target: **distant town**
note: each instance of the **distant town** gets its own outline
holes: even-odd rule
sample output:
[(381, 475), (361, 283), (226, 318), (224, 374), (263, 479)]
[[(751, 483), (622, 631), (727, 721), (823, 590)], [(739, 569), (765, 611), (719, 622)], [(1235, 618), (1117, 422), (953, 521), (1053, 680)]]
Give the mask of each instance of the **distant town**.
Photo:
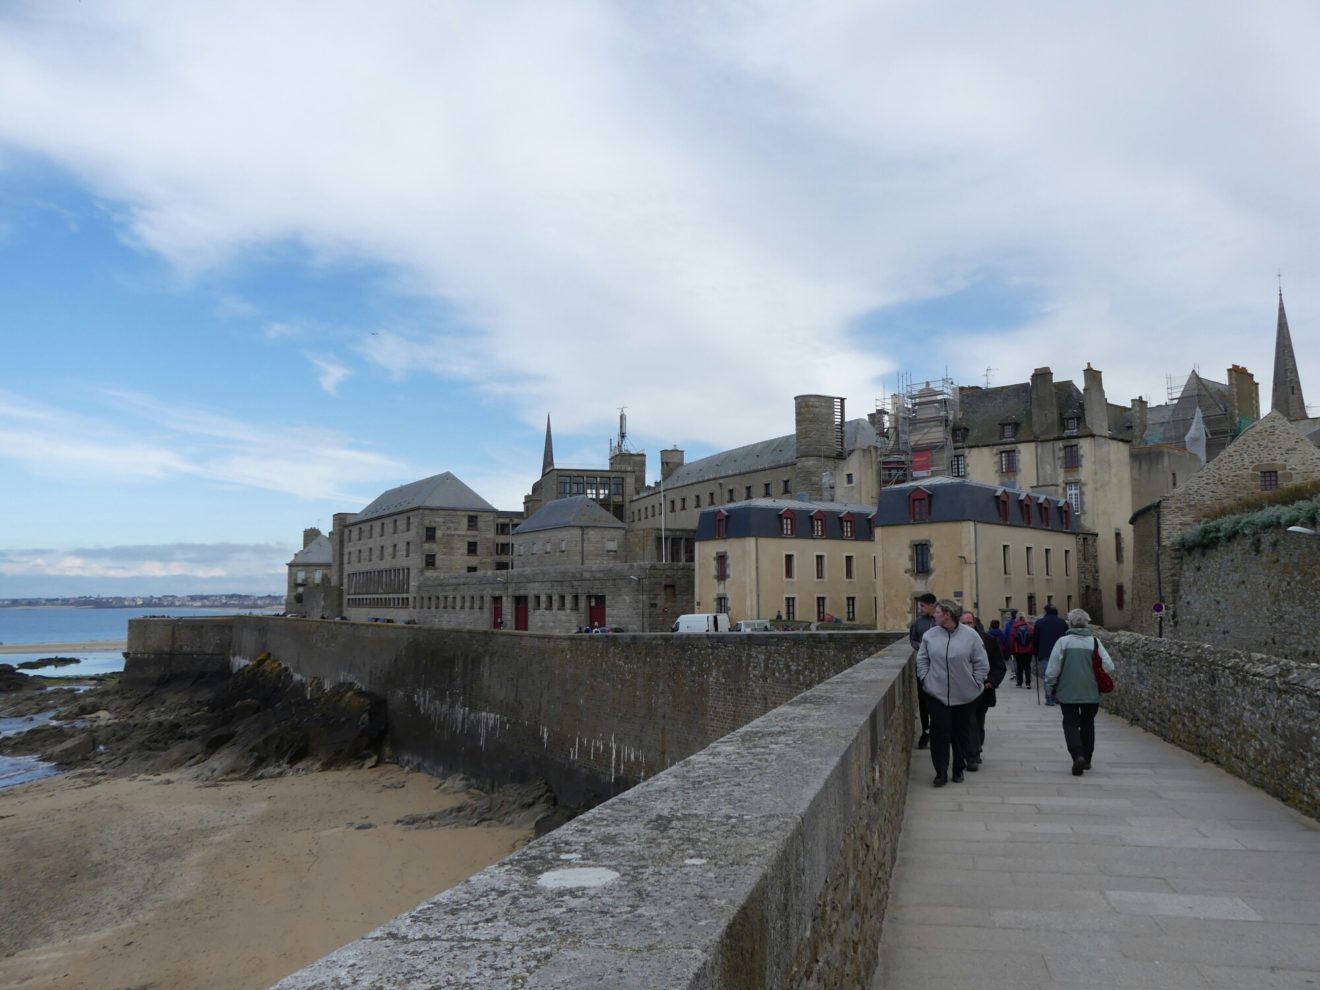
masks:
[(84, 596), (57, 598), (20, 598), (0, 599), (0, 608), (35, 607), (129, 608), (190, 608), (278, 609), (284, 606), (284, 596), (272, 595), (225, 594), (197, 594), (193, 595), (110, 596)]

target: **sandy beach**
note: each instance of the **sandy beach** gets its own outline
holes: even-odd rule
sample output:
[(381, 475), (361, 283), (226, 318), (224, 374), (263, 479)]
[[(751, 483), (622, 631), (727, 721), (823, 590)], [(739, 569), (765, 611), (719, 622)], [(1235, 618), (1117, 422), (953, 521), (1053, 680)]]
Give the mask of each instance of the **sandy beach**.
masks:
[(82, 642), (45, 643), (31, 644), (0, 644), (0, 655), (35, 653), (54, 655), (61, 653), (112, 651), (123, 652), (126, 648), (126, 641), (90, 641)]
[(493, 863), (530, 838), (530, 830), (498, 827), (411, 829), (393, 824), (403, 815), (435, 811), (461, 803), (466, 797), (441, 791), (437, 780), (390, 765), (369, 769), (327, 771), (264, 780), (200, 784), (177, 775), (112, 779), (88, 770), (0, 791), (0, 847), (5, 850), (4, 896), (0, 898), (0, 988), (106, 990), (113, 988), (191, 988), (195, 990), (258, 990)]

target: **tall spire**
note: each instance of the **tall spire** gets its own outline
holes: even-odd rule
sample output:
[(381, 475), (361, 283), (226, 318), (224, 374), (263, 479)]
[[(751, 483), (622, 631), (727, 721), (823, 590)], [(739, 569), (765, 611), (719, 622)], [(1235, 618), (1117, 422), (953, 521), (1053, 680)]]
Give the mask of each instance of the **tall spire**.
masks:
[(1307, 419), (1307, 414), (1280, 286), (1272, 388), (1272, 399), (1271, 408), (1293, 421)]
[(554, 468), (553, 446), (551, 428), (550, 417), (547, 413), (547, 419), (542, 468), (542, 476)]

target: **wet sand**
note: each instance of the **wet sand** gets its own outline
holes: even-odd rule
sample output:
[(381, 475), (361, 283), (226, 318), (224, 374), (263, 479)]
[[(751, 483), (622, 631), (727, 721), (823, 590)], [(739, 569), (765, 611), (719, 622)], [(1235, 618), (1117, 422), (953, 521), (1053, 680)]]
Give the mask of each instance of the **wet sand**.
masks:
[(0, 847), (5, 850), (4, 896), (0, 898), (0, 990), (55, 987), (78, 990), (130, 987), (187, 987), (196, 990), (259, 990), (496, 861), (530, 838), (530, 831), (510, 828), (406, 829), (393, 824), (402, 815), (439, 810), (462, 802), (465, 796), (441, 792), (435, 779), (386, 765), (370, 770), (328, 771), (267, 780), (200, 785), (175, 775), (99, 780), (89, 770), (0, 791)]
[(26, 644), (0, 644), (0, 655), (36, 653), (54, 656), (60, 653), (111, 651), (123, 652), (126, 648), (126, 641), (89, 641), (85, 642), (73, 642)]

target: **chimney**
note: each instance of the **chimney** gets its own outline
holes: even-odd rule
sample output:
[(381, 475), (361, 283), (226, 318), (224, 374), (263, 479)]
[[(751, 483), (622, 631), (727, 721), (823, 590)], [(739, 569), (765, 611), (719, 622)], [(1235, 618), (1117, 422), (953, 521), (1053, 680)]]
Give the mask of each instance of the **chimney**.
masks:
[(1259, 397), (1259, 386), (1251, 372), (1239, 365), (1233, 365), (1228, 370), (1227, 378), (1233, 421), (1231, 425), (1233, 437), (1243, 429), (1260, 418)]
[(1047, 367), (1036, 368), (1031, 377), (1031, 427), (1036, 440), (1056, 435), (1060, 429), (1058, 404), (1051, 369)]
[(1148, 402), (1143, 398), (1135, 398), (1131, 400), (1132, 418), (1132, 436), (1134, 444), (1141, 444), (1147, 428), (1148, 418)]
[(1095, 436), (1109, 436), (1109, 429), (1107, 403), (1103, 387), (1101, 370), (1093, 369), (1089, 361), (1084, 373), (1083, 401), (1084, 405), (1084, 417), (1088, 428)]
[(660, 453), (661, 475), (662, 480), (666, 480), (679, 468), (684, 465), (684, 451), (675, 447), (667, 450), (662, 449)]
[(310, 546), (315, 540), (323, 535), (318, 528), (313, 527), (304, 529), (303, 534), (303, 548)]

